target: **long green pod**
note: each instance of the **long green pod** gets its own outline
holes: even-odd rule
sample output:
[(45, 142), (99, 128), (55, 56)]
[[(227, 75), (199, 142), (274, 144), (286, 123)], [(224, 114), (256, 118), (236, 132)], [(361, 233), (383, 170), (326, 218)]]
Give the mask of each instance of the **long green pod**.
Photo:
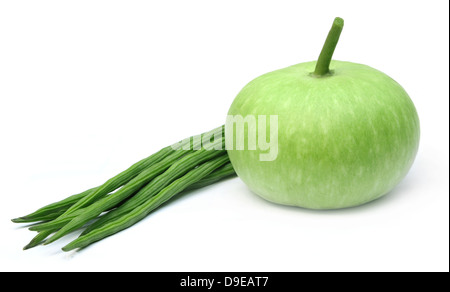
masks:
[[(119, 179), (128, 173), (129, 178), (121, 181), (128, 181), (132, 178), (133, 174), (129, 175), (132, 173), (139, 172), (140, 169), (145, 167), (152, 163), (156, 163), (158, 159), (165, 155), (160, 153), (156, 153), (140, 161), (121, 173), (107, 181), (104, 185), (96, 187), (66, 198), (60, 201), (55, 202), (45, 206), (27, 215), (12, 219), (12, 222), (17, 223), (28, 223), (44, 220), (41, 218), (47, 219), (48, 215), (63, 210), (65, 211), (61, 213), (71, 213), (74, 208), (78, 208), (85, 203), (95, 201), (95, 197), (99, 197), (98, 193), (105, 194), (105, 189), (108, 189), (112, 191), (119, 187), (120, 181)], [(169, 153), (170, 146), (162, 149), (159, 152)], [(115, 185), (117, 187), (112, 189)], [(104, 190), (101, 190), (102, 186)]]
[(47, 212), (35, 217), (25, 217), (12, 222), (17, 223), (32, 223), (41, 222), (39, 223), (50, 221), (55, 219), (62, 215), (67, 209), (68, 208), (62, 207), (61, 208), (56, 210), (52, 212)]
[[(155, 174), (154, 172), (148, 173), (148, 169), (147, 169), (121, 189), (102, 200), (96, 202), (86, 208), (83, 213), (78, 216), (65, 225), (48, 239), (44, 244), (48, 244), (58, 239), (82, 226), (99, 215), (104, 211), (119, 203), (127, 198), (137, 190), (146, 184), (152, 179), (162, 172)], [(203, 149), (199, 150), (179, 150), (175, 151), (168, 158), (172, 157), (174, 159), (167, 165), (172, 168), (185, 163), (188, 167), (193, 163), (184, 157), (183, 157), (186, 152), (194, 152), (195, 156), (199, 157), (205, 161), (214, 157), (220, 154), (220, 152), (225, 152), (225, 150), (208, 150)], [(216, 145), (220, 143), (221, 147), (224, 143), (224, 139), (219, 139), (219, 141), (215, 142), (211, 145), (211, 149), (216, 148)], [(197, 147), (194, 144), (194, 149)]]
[[(188, 191), (197, 189), (202, 188), (215, 183), (219, 181), (229, 177), (236, 176), (236, 173), (231, 163), (229, 162), (223, 166), (219, 168), (204, 178), (186, 188), (184, 191)], [(88, 226), (86, 228), (81, 234), (82, 235), (88, 234), (88, 233), (97, 228), (99, 228), (112, 220), (117, 218), (116, 217), (108, 216), (111, 213), (107, 213), (99, 218), (99, 219)]]
[[(53, 233), (59, 230), (59, 229), (60, 228), (56, 227), (54, 228), (41, 231), (38, 231), (38, 234), (23, 248), (24, 250), (29, 249), (36, 246), (40, 244), (49, 236)], [(84, 211), (84, 208), (82, 208), (77, 210), (70, 214), (68, 218), (63, 218), (69, 221), (79, 215)], [(37, 225), (29, 227), (29, 230), (34, 231), (35, 226), (39, 226), (40, 225)]]
[[(28, 229), (31, 231), (36, 231), (40, 232), (45, 230), (47, 231), (51, 231), (55, 232), (59, 229), (65, 224), (69, 222), (74, 218), (75, 218), (80, 215), (85, 211), (87, 207), (83, 208), (81, 208), (69, 214), (63, 215), (65, 216), (60, 216), (55, 219), (51, 221), (46, 222), (42, 222), (31, 226)], [(109, 195), (104, 195), (98, 200), (100, 201), (108, 196)], [(108, 211), (118, 206), (118, 205), (111, 207), (104, 211)]]
[[(59, 228), (52, 228), (54, 229), (49, 229), (41, 231), (38, 231), (38, 234), (23, 248), (24, 250), (29, 249), (36, 246), (40, 244), (49, 236), (53, 233), (57, 231)], [(83, 209), (79, 209), (69, 215), (73, 218), (77, 216), (82, 213), (84, 209), (82, 208)], [(37, 225), (29, 227), (29, 230), (34, 231), (34, 227), (40, 225)]]
[[(30, 214), (16, 218), (11, 220), (15, 223), (29, 223), (43, 221), (48, 221), (53, 220), (62, 215), (68, 208), (74, 204), (79, 200), (97, 189), (99, 187), (96, 187), (83, 192), (79, 194), (73, 195), (62, 200), (45, 206), (37, 210)], [(195, 185), (188, 188), (190, 189), (201, 188), (207, 186), (216, 182), (228, 176), (237, 175), (233, 168), (232, 164), (228, 164), (217, 170), (207, 177), (203, 179)]]
[(54, 231), (48, 230), (46, 231), (38, 232), (38, 234), (22, 249), (25, 250), (26, 250), (34, 247), (42, 243), (47, 237), (51, 235)]
[[(200, 135), (194, 136), (178, 146), (181, 146), (176, 151), (161, 161), (153, 165), (144, 171), (130, 182), (130, 183), (104, 200), (98, 200), (101, 202), (96, 202), (96, 206), (103, 205), (106, 201), (110, 201), (117, 197), (121, 198), (113, 201), (119, 204), (123, 201), (123, 197), (132, 195), (143, 184), (147, 181), (152, 179), (161, 173), (182, 156), (193, 151), (193, 149), (197, 149), (202, 143), (207, 144), (206, 141), (201, 141), (197, 139)], [(46, 230), (57, 231), (81, 213), (76, 211), (74, 213), (64, 214), (53, 220), (54, 221), (39, 223), (41, 224), (34, 225), (29, 228), (32, 231), (36, 231), (40, 232)], [(223, 126), (222, 126), (210, 131), (210, 135), (217, 134), (223, 134)], [(190, 150), (183, 150), (185, 144), (191, 144), (184, 148)], [(113, 208), (110, 203), (107, 208)], [(102, 212), (108, 210), (101, 209)], [(139, 185), (134, 184), (136, 181)], [(141, 179), (145, 179), (144, 183)], [(201, 134), (205, 135), (206, 133)]]
[(184, 190), (184, 191), (188, 191), (205, 187), (215, 183), (229, 177), (236, 176), (236, 173), (230, 161), (228, 163), (216, 170), (212, 173), (206, 177), (199, 181), (191, 185)]
[(99, 188), (97, 187), (85, 191), (81, 193), (70, 196), (60, 201), (55, 202), (47, 205), (38, 209), (32, 213), (27, 215), (12, 219), (12, 222), (17, 223), (27, 223), (41, 221), (46, 219), (48, 215), (56, 212), (60, 213), (62, 209), (63, 213), (71, 206), (81, 199), (97, 190)]
[(41, 217), (46, 216), (50, 213), (54, 213), (55, 210), (67, 207), (62, 214), (68, 214), (81, 207), (93, 202), (98, 198), (120, 187), (131, 179), (141, 171), (152, 164), (161, 160), (171, 153), (172, 149), (170, 146), (162, 149), (156, 153), (132, 165), (131, 167), (112, 178), (102, 185), (85, 191), (79, 194), (74, 195), (62, 200), (45, 206), (30, 214), (12, 219), (13, 223), (25, 223), (41, 221)]
[[(186, 156), (177, 163), (173, 165), (165, 172), (150, 182), (132, 197), (119, 207), (104, 215), (98, 220), (89, 226), (87, 228), (83, 233), (87, 233), (108, 221), (113, 220), (127, 213), (149, 199), (151, 197), (155, 195), (161, 190), (183, 174), (200, 164), (210, 159), (210, 156), (214, 157), (225, 153), (225, 150), (210, 150), (202, 149)], [(203, 152), (217, 151), (217, 152), (207, 156)]]
[(98, 241), (106, 237), (116, 233), (131, 226), (144, 218), (152, 211), (182, 191), (189, 186), (199, 181), (217, 168), (226, 163), (227, 163), (228, 159), (227, 155), (223, 155), (215, 159), (211, 160), (192, 170), (183, 176), (179, 178), (166, 187), (156, 195), (128, 213), (107, 224), (101, 228), (93, 230), (91, 233), (81, 236), (67, 245), (63, 247), (63, 251), (69, 251), (78, 248), (83, 248), (94, 242)]
[[(219, 169), (218, 169), (200, 181), (193, 185), (188, 188), (187, 190), (195, 189), (204, 187), (210, 185), (227, 177), (231, 176), (236, 175), (235, 171), (230, 162), (228, 163)], [(65, 208), (46, 215), (42, 215), (38, 220), (29, 221), (25, 221), (22, 223), (26, 223), (38, 221), (44, 221), (43, 223), (37, 224), (29, 227), (29, 230), (33, 231), (37, 231), (45, 229), (49, 231), (48, 227), (53, 225), (55, 223), (51, 223), (42, 229), (42, 225), (47, 223), (46, 220), (52, 220), (56, 218), (62, 214)], [(59, 223), (55, 224), (55, 228), (49, 230), (52, 231), (57, 231), (59, 226), (62, 226), (62, 223), (66, 223), (82, 213), (77, 211), (84, 209), (82, 208), (73, 213), (70, 214), (60, 219)], [(94, 223), (89, 225), (82, 233), (87, 233), (91, 230), (99, 226), (105, 221), (104, 217), (111, 213), (107, 213)], [(118, 205), (111, 208), (112, 209), (120, 206), (123, 202)]]
[[(202, 188), (229, 177), (235, 176), (236, 174), (233, 167), (229, 161), (225, 165), (217, 169), (207, 176), (199, 181), (188, 187), (183, 191), (189, 191), (195, 189)], [(47, 230), (40, 232), (23, 248), (24, 250), (32, 248), (40, 244), (50, 235), (58, 230), (58, 229), (54, 230)], [(81, 235), (86, 234), (95, 229), (100, 227), (109, 221), (104, 220), (101, 224), (97, 222), (101, 221), (99, 220), (91, 224), (83, 231)], [(100, 219), (104, 217), (102, 216)]]
[[(137, 176), (116, 192), (104, 198), (93, 203), (85, 208), (77, 209), (89, 212), (89, 214), (96, 213), (100, 210), (99, 214), (124, 200), (133, 194), (138, 189), (144, 185), (149, 181), (163, 172), (181, 157), (186, 154), (187, 151), (176, 151), (161, 161), (153, 165), (142, 172)], [(71, 213), (66, 213), (51, 221), (32, 226), (29, 229), (33, 231), (42, 231), (51, 229), (53, 230), (61, 228), (72, 220), (76, 219), (77, 215), (73, 216), (76, 210)]]
[(77, 202), (66, 211), (65, 214), (69, 214), (74, 211), (85, 206), (86, 206), (95, 201), (96, 198), (106, 193), (108, 193), (114, 190), (128, 182), (131, 179), (137, 176), (142, 171), (149, 166), (160, 161), (172, 153), (172, 150), (170, 146), (162, 149), (149, 157), (138, 162), (132, 165), (131, 167), (115, 176), (107, 181), (94, 192), (83, 198)]
[[(162, 160), (166, 157), (174, 152), (174, 145), (166, 147), (146, 158), (132, 165), (131, 167), (112, 178), (107, 181), (94, 192), (81, 199), (68, 209), (65, 213), (68, 214), (72, 212), (81, 207), (86, 206), (93, 202), (98, 197), (102, 195), (110, 192), (114, 190), (128, 182), (133, 178), (137, 176), (142, 171), (153, 164), (158, 162)], [(183, 144), (182, 142), (180, 146), (182, 146), (187, 143), (191, 143), (192, 140), (197, 141), (201, 141), (204, 135), (210, 135), (211, 133), (222, 132), (224, 131), (224, 125), (207, 132), (183, 140), (181, 141), (187, 141)]]
[[(61, 228), (55, 227), (54, 228), (46, 229), (47, 230), (38, 231), (37, 235), (22, 249), (26, 250), (35, 247), (39, 245), (44, 242), (46, 238), (50, 236), (52, 234), (58, 231)], [(69, 223), (71, 219), (72, 219), (79, 215), (83, 212), (83, 208), (77, 210), (70, 214), (70, 217), (65, 218)], [(36, 230), (33, 230), (33, 225), (29, 228), (32, 232)]]
[[(49, 222), (58, 218), (62, 219), (67, 217), (63, 216), (62, 216), (65, 212), (69, 206), (67, 204), (66, 206), (62, 206), (58, 209), (56, 209), (51, 213), (48, 211), (44, 212), (37, 216), (24, 218), (21, 222), (14, 222), (17, 223), (23, 223), (40, 222), (36, 224), (28, 228), (32, 231), (37, 231), (37, 229), (35, 230), (36, 227)], [(72, 216), (73, 218), (73, 214), (77, 214), (78, 211), (84, 209), (82, 208), (66, 216)], [(99, 200), (107, 196), (109, 194), (106, 194), (96, 199)]]
[[(26, 249), (33, 247), (41, 243), (46, 238), (53, 233), (59, 230), (65, 223), (69, 222), (83, 212), (85, 208), (78, 209), (71, 212), (66, 212), (78, 204), (80, 205), (87, 198), (98, 191), (102, 186), (99, 187), (93, 188), (79, 194), (73, 195), (62, 200), (45, 206), (27, 215), (12, 219), (13, 222), (17, 223), (44, 222), (40, 224), (30, 227), (31, 231), (35, 229), (39, 231), (37, 235), (23, 248)], [(218, 136), (223, 137), (224, 131), (224, 125), (196, 136), (192, 136), (177, 143), (165, 148), (166, 150), (170, 147), (172, 151), (189, 148), (190, 149), (199, 149), (199, 140), (203, 144), (206, 142), (205, 137), (210, 139)], [(233, 174), (235, 170), (229, 169), (229, 171), (211, 175), (211, 178), (205, 178), (205, 182), (198, 184), (206, 185), (225, 177)], [(111, 181), (113, 181), (128, 171), (146, 161), (150, 158), (155, 157), (155, 155), (145, 158), (117, 176), (107, 181), (104, 185), (111, 185)], [(88, 205), (104, 198), (108, 194), (103, 191), (103, 194), (96, 197), (91, 200)], [(123, 204), (127, 200), (124, 200), (117, 205)], [(116, 189), (121, 186), (117, 185)], [(45, 221), (54, 220), (49, 222)]]
[[(147, 182), (161, 173), (177, 160), (184, 155), (191, 152), (201, 146), (202, 142), (202, 137), (206, 135), (214, 137), (217, 133), (223, 135), (224, 127), (223, 125), (217, 128), (216, 128), (211, 131), (203, 133), (200, 135), (192, 136), (181, 141), (180, 143), (169, 146), (165, 148), (170, 148), (172, 152), (166, 157), (160, 161), (153, 164), (136, 176), (130, 179), (127, 184), (115, 193), (104, 200), (100, 200), (101, 202), (95, 202), (90, 205), (95, 204), (96, 208), (107, 200), (113, 200), (117, 201), (116, 198), (120, 198), (119, 201), (113, 204), (118, 204), (121, 200), (125, 199)], [(60, 228), (70, 221), (66, 218), (74, 219), (73, 218), (68, 210), (57, 218), (52, 221), (33, 226), (30, 230), (37, 231), (41, 231), (51, 229)], [(98, 197), (105, 195), (105, 192), (100, 193), (96, 192), (95, 198), (90, 198), (93, 200), (98, 200)]]
[[(29, 230), (34, 231), (38, 231), (38, 234), (23, 248), (24, 250), (29, 249), (38, 245), (41, 243), (49, 236), (60, 229), (58, 226), (52, 228), (48, 227), (47, 229), (40, 231), (39, 232), (40, 228), (38, 227), (42, 225), (48, 223), (46, 222), (43, 223), (35, 225), (29, 227)], [(63, 220), (65, 222), (70, 222), (70, 220), (83, 213), (84, 209), (85, 208), (81, 208), (68, 215), (66, 216), (68, 217), (63, 217), (59, 220)], [(110, 208), (112, 209), (116, 207), (117, 206)], [(105, 197), (104, 195), (102, 198)]]

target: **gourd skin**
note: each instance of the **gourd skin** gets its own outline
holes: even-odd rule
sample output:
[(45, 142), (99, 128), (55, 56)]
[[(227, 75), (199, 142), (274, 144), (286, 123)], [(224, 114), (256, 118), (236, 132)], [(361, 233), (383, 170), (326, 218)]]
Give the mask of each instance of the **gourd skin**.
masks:
[[(401, 86), (387, 75), (366, 65), (340, 61), (331, 61), (331, 75), (319, 77), (311, 76), (317, 62), (303, 63), (265, 74), (255, 79), (245, 86), (237, 96), (230, 107), (228, 115), (278, 115), (278, 155), (274, 161), (259, 161), (260, 154), (268, 151), (256, 150), (242, 150), (228, 149), (229, 158), (237, 174), (252, 191), (265, 199), (279, 204), (290, 205), (313, 209), (336, 209), (357, 206), (374, 200), (384, 195), (394, 188), (407, 174), (415, 158), (418, 149), (420, 132), (417, 112), (409, 96)], [(230, 125), (226, 124), (226, 133), (230, 133)], [(232, 139), (236, 139), (235, 131)]]

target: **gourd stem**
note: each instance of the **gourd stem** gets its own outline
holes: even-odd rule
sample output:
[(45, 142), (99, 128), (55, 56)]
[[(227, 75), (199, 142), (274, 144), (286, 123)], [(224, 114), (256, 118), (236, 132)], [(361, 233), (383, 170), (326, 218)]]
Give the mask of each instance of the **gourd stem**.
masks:
[(340, 36), (342, 30), (344, 25), (344, 21), (342, 18), (336, 17), (330, 30), (316, 64), (315, 70), (313, 74), (314, 76), (319, 77), (326, 75), (330, 73), (330, 69), (329, 68), (332, 57)]

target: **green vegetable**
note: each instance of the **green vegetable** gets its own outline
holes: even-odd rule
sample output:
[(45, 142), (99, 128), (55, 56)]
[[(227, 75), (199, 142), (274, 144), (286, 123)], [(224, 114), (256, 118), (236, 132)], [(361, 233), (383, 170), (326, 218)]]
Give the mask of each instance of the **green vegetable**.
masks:
[(15, 223), (25, 223), (41, 221), (50, 220), (55, 218), (64, 213), (69, 207), (73, 205), (81, 199), (92, 193), (98, 189), (98, 188), (93, 188), (85, 191), (81, 193), (74, 195), (62, 200), (45, 206), (28, 215), (27, 215), (13, 219), (11, 220)]
[(128, 169), (107, 181), (101, 186), (93, 192), (84, 197), (68, 209), (64, 214), (69, 214), (80, 208), (88, 205), (93, 202), (99, 197), (112, 191), (120, 187), (129, 181), (133, 178), (139, 175), (139, 173), (149, 166), (161, 161), (168, 156), (173, 153), (173, 150), (169, 147), (164, 148), (147, 158), (133, 165)]
[(210, 161), (206, 162), (202, 165), (192, 170), (166, 187), (157, 194), (146, 201), (123, 216), (109, 222), (103, 226), (92, 231), (88, 234), (81, 236), (64, 247), (63, 248), (64, 251), (68, 251), (77, 248), (82, 248), (94, 242), (127, 228), (141, 220), (152, 211), (171, 198), (189, 186), (205, 177), (215, 169), (226, 163), (229, 158), (225, 155), (221, 155), (221, 156)]
[[(95, 226), (99, 227), (108, 221), (112, 221), (129, 213), (135, 208), (152, 197), (175, 180), (194, 169), (200, 168), (203, 164), (217, 157), (223, 156), (226, 162), (208, 172), (208, 175), (201, 177), (200, 181), (196, 180), (186, 185), (193, 189), (208, 185), (226, 177), (235, 174), (224, 149), (224, 141), (223, 137), (224, 125), (209, 131), (189, 138), (167, 147), (133, 165), (129, 168), (109, 180), (100, 186), (43, 207), (30, 214), (11, 220), (16, 223), (41, 222), (28, 228), (39, 233), (23, 249), (31, 248), (42, 243), (48, 244), (72, 231), (81, 227), (93, 219), (97, 219), (96, 225), (89, 226), (89, 230), (95, 230)], [(104, 213), (109, 216), (105, 217)]]
[[(61, 228), (69, 222), (77, 218), (70, 226), (77, 225), (76, 220), (85, 221), (83, 224), (85, 223), (99, 214), (113, 207), (133, 194), (144, 185), (167, 169), (175, 162), (185, 155), (194, 151), (193, 149), (197, 147), (200, 142), (196, 141), (189, 150), (173, 150), (170, 146), (165, 148), (171, 148), (173, 152), (162, 160), (148, 167), (132, 179), (124, 186), (116, 192), (93, 203), (83, 210), (83, 217), (71, 216), (70, 209), (58, 218), (49, 222), (36, 225), (29, 228), (30, 230), (35, 231), (54, 230), (58, 228)], [(54, 236), (59, 238), (70, 227), (65, 227), (65, 229)], [(222, 128), (218, 128), (214, 132), (222, 132)], [(90, 218), (87, 220), (84, 218)]]
[[(40, 231), (51, 228), (62, 227), (57, 232), (46, 241), (46, 245), (77, 229), (103, 212), (119, 203), (135, 192), (138, 189), (142, 187), (164, 171), (168, 169), (164, 176), (163, 180), (169, 180), (181, 175), (190, 168), (196, 166), (200, 163), (216, 157), (218, 155), (225, 153), (225, 150), (218, 151), (214, 150), (178, 150), (159, 163), (158, 163), (144, 171), (138, 176), (122, 188), (109, 196), (102, 199), (85, 208), (82, 213), (68, 222), (65, 218), (33, 227), (33, 230)], [(188, 152), (192, 152), (189, 156), (181, 157)], [(223, 144), (222, 140), (215, 142), (215, 144)]]
[[(87, 190), (79, 194), (73, 195), (61, 201), (53, 203), (43, 207), (28, 215), (12, 219), (13, 223), (24, 223), (50, 220), (62, 215), (67, 215), (79, 208), (88, 205), (105, 196), (109, 193), (113, 191), (127, 183), (145, 169), (154, 164), (160, 161), (174, 152), (175, 146), (171, 145), (162, 149), (156, 153), (134, 164), (126, 170), (122, 172), (110, 179), (101, 186)], [(206, 135), (211, 135), (223, 132), (223, 126), (222, 126), (207, 132), (183, 140), (176, 145), (181, 148), (189, 144), (199, 140)]]
[[(114, 219), (124, 214), (129, 212), (140, 205), (147, 200), (158, 193), (162, 189), (169, 184), (175, 179), (182, 175), (194, 167), (215, 157), (221, 155), (226, 154), (226, 150), (211, 150), (201, 149), (185, 156), (181, 159), (173, 164), (167, 171), (154, 179), (144, 187), (140, 191), (118, 208), (101, 217), (98, 221), (94, 223), (85, 230), (85, 234), (89, 232), (93, 229), (97, 228), (106, 222)], [(219, 140), (211, 146), (219, 145), (223, 146), (224, 142), (223, 140)]]
[[(318, 61), (302, 63), (261, 75), (247, 84), (236, 97), (229, 110), (228, 115), (241, 117), (265, 115), (278, 117), (277, 124), (271, 125), (278, 129), (271, 139), (277, 138), (275, 159), (268, 161), (260, 161), (260, 155), (267, 152), (262, 149), (228, 150), (230, 160), (240, 179), (255, 193), (271, 202), (313, 209), (335, 209), (357, 206), (374, 200), (388, 193), (405, 177), (414, 161), (419, 146), (420, 134), (419, 119), (414, 105), (407, 93), (398, 83), (384, 73), (365, 65), (340, 61), (330, 61), (343, 26), (342, 19), (336, 19)], [(226, 124), (226, 139), (236, 139), (229, 134), (233, 128)], [(243, 137), (248, 140), (250, 136), (248, 130)]]
[[(141, 171), (154, 164), (161, 161), (170, 155), (175, 154), (173, 153), (180, 154), (174, 150), (172, 146), (169, 146), (162, 149), (156, 153), (145, 159), (133, 165), (128, 169), (117, 175), (106, 182), (101, 186), (93, 192), (84, 197), (68, 209), (64, 214), (70, 214), (70, 213), (95, 201), (95, 199), (114, 190), (128, 182), (135, 177), (139, 175)], [(214, 133), (223, 131), (222, 127), (213, 130)], [(193, 141), (196, 141), (199, 136), (201, 138), (204, 134), (194, 137)]]
[[(208, 176), (186, 188), (185, 191), (188, 191), (196, 189), (205, 187), (212, 184), (224, 179), (228, 177), (235, 176), (235, 172), (230, 162), (228, 160), (225, 165), (216, 170)], [(53, 230), (47, 230), (39, 232), (24, 248), (24, 250), (34, 247), (40, 244), (49, 236), (58, 229)], [(92, 230), (92, 225), (89, 225), (82, 234), (85, 234)]]

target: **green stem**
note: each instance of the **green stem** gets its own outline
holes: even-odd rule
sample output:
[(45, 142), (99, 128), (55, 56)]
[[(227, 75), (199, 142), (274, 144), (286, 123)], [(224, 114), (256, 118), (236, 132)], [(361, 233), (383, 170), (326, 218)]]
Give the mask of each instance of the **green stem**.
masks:
[(344, 21), (342, 18), (336, 17), (331, 28), (326, 40), (316, 64), (315, 70), (313, 74), (314, 76), (319, 77), (326, 75), (330, 73), (329, 67), (332, 57), (340, 36), (342, 30), (344, 25)]

